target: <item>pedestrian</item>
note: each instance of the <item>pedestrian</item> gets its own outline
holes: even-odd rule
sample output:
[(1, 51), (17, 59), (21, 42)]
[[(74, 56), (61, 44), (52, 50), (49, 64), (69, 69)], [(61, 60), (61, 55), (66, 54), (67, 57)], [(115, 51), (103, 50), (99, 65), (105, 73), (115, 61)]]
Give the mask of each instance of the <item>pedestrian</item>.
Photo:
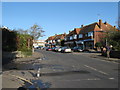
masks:
[(110, 52), (111, 50), (110, 46), (108, 46), (106, 47), (107, 53), (107, 57), (109, 60), (110, 56)]

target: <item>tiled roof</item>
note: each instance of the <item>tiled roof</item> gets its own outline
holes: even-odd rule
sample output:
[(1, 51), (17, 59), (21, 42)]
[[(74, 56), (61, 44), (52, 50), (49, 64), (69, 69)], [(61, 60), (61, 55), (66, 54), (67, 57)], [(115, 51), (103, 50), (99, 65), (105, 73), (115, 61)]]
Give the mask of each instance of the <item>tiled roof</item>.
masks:
[(60, 35), (56, 35), (55, 39), (54, 37), (55, 40), (60, 39), (65, 39), (63, 38), (67, 35), (65, 34), (58, 34)]
[(56, 36), (51, 36), (46, 40), (53, 40), (55, 37)]
[(94, 31), (94, 29), (97, 24), (98, 23), (92, 23), (94, 24), (87, 25), (82, 28), (81, 29), (79, 33), (83, 34), (91, 31)]
[(97, 29), (98, 30), (108, 31), (109, 30), (115, 30), (114, 26), (111, 25), (107, 23), (101, 23), (101, 27), (100, 29), (99, 22), (94, 22), (96, 23), (93, 23), (89, 25), (87, 25), (82, 28), (81, 29), (79, 33), (84, 34), (89, 32), (94, 31)]
[(70, 32), (67, 36), (70, 36), (74, 34), (79, 34), (79, 33), (81, 29), (80, 28), (76, 28)]
[(52, 40), (61, 39), (65, 38), (63, 37), (67, 35), (65, 34), (61, 34), (57, 35), (56, 33), (56, 35), (48, 37), (49, 38), (45, 41)]

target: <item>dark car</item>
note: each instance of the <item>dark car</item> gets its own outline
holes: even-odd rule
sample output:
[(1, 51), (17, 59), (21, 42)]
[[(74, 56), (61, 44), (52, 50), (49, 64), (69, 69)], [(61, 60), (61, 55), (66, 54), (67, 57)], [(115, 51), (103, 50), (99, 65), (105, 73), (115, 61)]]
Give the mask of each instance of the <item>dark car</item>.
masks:
[(83, 51), (82, 47), (74, 47), (72, 50), (75, 52), (82, 52)]
[(41, 49), (42, 47), (43, 46), (38, 46), (37, 49)]

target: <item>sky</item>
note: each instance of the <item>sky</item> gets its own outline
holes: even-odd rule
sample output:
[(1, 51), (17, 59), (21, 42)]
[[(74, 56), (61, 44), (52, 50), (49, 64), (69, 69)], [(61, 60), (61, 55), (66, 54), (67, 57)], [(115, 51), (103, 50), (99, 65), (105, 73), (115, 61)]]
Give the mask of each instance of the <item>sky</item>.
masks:
[(99, 19), (102, 19), (103, 22), (107, 21), (109, 24), (117, 26), (117, 24), (116, 22), (118, 18), (118, 2), (2, 2), (2, 25), (6, 26), (10, 29), (20, 29), (20, 28), (25, 30), (28, 29), (35, 24), (37, 24), (42, 27), (45, 32), (45, 36), (39, 39), (45, 40), (46, 39), (50, 36), (57, 34), (67, 33), (70, 31), (68, 30), (72, 30), (75, 28), (80, 28), (83, 23), (84, 26), (95, 22), (98, 22)]

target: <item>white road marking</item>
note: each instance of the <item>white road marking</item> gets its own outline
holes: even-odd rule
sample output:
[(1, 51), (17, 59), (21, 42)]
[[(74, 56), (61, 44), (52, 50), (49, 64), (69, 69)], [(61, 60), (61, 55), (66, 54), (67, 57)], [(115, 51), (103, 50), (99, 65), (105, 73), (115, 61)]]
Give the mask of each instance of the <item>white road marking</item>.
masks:
[(112, 80), (116, 78), (108, 78)]
[(70, 80), (58, 80), (61, 81), (83, 81), (88, 80), (86, 81), (98, 80), (102, 80), (99, 78), (89, 78), (87, 79), (82, 79)]
[(107, 73), (96, 69), (90, 66), (86, 65), (83, 65), (86, 67), (98, 72), (103, 74), (108, 75)]

